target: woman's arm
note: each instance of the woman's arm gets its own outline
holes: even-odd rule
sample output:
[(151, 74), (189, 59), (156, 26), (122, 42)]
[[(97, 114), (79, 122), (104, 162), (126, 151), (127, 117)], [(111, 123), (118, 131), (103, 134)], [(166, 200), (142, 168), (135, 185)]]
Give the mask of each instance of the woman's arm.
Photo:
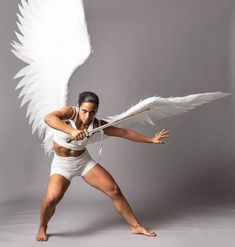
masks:
[[(153, 137), (148, 137), (141, 134), (131, 129), (129, 129), (119, 128), (114, 126), (110, 126), (106, 128), (105, 127), (104, 132), (105, 134), (111, 136), (115, 136), (131, 140), (136, 142), (153, 143), (159, 143), (163, 144), (166, 142), (160, 140), (163, 138), (170, 136), (168, 135), (169, 131), (165, 131), (164, 129), (161, 131), (156, 132), (155, 136)], [(108, 123), (104, 121), (100, 121), (103, 123), (100, 125), (106, 124), (104, 123)]]
[(69, 125), (64, 122), (63, 120), (69, 119), (74, 115), (73, 108), (69, 106), (65, 106), (60, 109), (56, 111), (51, 112), (44, 117), (44, 120), (47, 125), (53, 128), (64, 132), (69, 134), (76, 140), (80, 140), (86, 137), (87, 134), (86, 134), (85, 130), (79, 130), (75, 129)]
[(51, 112), (44, 117), (44, 122), (49, 126), (53, 128), (70, 134), (73, 128), (67, 124), (63, 121), (62, 120), (68, 119), (73, 115), (73, 111), (72, 107), (66, 106), (65, 106), (60, 109), (56, 111)]

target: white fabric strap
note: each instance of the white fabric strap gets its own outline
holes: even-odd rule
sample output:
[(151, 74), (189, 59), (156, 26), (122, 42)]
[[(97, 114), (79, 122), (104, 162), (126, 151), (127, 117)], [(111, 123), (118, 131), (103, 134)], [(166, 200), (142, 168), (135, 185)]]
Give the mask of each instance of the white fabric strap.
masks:
[(100, 143), (98, 154), (97, 162), (98, 164), (101, 156), (103, 144), (103, 139), (104, 131), (102, 130), (100, 130), (100, 136), (101, 134)]
[(69, 119), (69, 120), (71, 124), (74, 129), (78, 129), (77, 128), (73, 120)]
[(76, 115), (77, 111), (76, 113), (76, 108), (73, 106), (70, 107), (73, 109), (73, 115), (69, 118), (73, 120)]
[[(99, 132), (100, 132), (100, 141), (99, 150), (98, 153), (97, 162), (98, 164), (101, 156), (103, 145), (103, 140), (104, 132), (102, 128)], [(99, 120), (99, 126), (101, 126), (101, 120)]]

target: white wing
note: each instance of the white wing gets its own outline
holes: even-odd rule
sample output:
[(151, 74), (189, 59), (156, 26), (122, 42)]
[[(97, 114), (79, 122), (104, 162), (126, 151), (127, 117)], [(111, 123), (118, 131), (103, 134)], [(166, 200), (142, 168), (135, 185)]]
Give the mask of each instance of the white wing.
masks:
[[(112, 116), (101, 118), (109, 123), (120, 121), (116, 126), (127, 126), (144, 123), (148, 123), (155, 126), (156, 121), (163, 118), (169, 117), (183, 113), (195, 108), (196, 107), (227, 96), (231, 93), (213, 92), (204, 93), (194, 94), (182, 97), (173, 97), (165, 98), (158, 96), (149, 97), (144, 100), (140, 100), (140, 102), (133, 106), (123, 113)], [(126, 120), (123, 119), (130, 117), (132, 117)], [(139, 112), (143, 112), (139, 114)]]
[(22, 88), (18, 98), (23, 97), (21, 107), (28, 102), (26, 117), (29, 117), (29, 124), (33, 123), (32, 126), (32, 135), (37, 129), (40, 139), (44, 137), (42, 145), (46, 153), (52, 152), (52, 138), (54, 130), (44, 123), (43, 118), (46, 114), (59, 108), (66, 105), (69, 79), (76, 68), (85, 62), (91, 52), (90, 40), (85, 19), (83, 1), (79, 0), (22, 0), (19, 9), (21, 15), (17, 14), (19, 21), (17, 24), (21, 34), (15, 33), (20, 43), (14, 42), (11, 44), (14, 48), (12, 51), (17, 57), (27, 63), (28, 65), (18, 72), (14, 78), (23, 77), (15, 89)]

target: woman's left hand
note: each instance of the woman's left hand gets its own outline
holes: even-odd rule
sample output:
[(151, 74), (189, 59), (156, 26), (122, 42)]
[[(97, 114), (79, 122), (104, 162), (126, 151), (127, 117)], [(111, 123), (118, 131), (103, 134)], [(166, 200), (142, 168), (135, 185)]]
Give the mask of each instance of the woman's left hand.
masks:
[(152, 142), (155, 143), (165, 144), (166, 142), (161, 140), (161, 138), (164, 138), (169, 137), (169, 131), (167, 131), (164, 129), (155, 133), (157, 134), (152, 138)]

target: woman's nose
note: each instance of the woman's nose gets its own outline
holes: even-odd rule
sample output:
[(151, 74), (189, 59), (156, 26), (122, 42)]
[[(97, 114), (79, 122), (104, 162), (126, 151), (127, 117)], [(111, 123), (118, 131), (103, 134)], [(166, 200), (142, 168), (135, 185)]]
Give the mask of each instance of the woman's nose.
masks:
[(88, 113), (87, 112), (85, 116), (87, 120), (90, 118), (90, 114)]

